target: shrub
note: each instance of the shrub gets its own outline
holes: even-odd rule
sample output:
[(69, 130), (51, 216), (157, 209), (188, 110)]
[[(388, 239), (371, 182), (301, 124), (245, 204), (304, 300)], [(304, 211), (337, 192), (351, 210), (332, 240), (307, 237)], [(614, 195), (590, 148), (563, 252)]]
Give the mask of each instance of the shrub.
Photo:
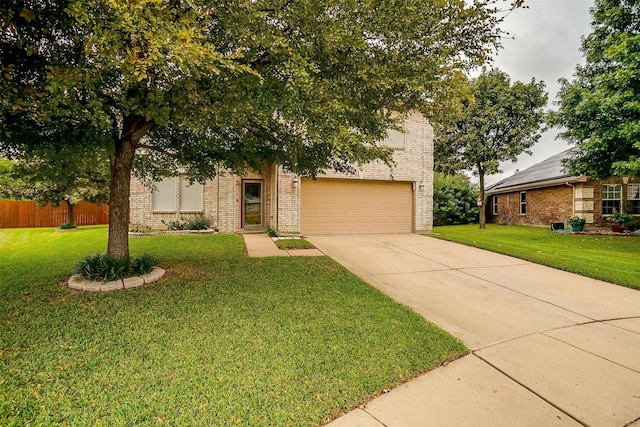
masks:
[(185, 228), (185, 224), (183, 220), (181, 219), (177, 219), (179, 220), (168, 220), (170, 221), (161, 220), (161, 224), (162, 223), (167, 226), (167, 230), (172, 231), (180, 230), (184, 230)]
[(185, 220), (184, 221), (184, 229), (189, 230), (205, 230), (210, 228), (211, 224), (211, 219), (203, 215), (199, 215), (197, 216), (191, 217)]
[(98, 253), (98, 254), (86, 256), (83, 260), (78, 263), (76, 267), (76, 272), (85, 278), (91, 280), (110, 281), (129, 276), (146, 274), (150, 272), (156, 263), (155, 258), (146, 254), (131, 261), (111, 258), (104, 254)]
[(477, 206), (477, 200), (479, 193), (478, 188), (469, 181), (469, 178), (463, 175), (445, 175), (441, 173), (436, 173), (434, 177), (434, 200), (433, 217), (434, 225), (455, 225), (476, 222), (478, 219), (479, 210)]
[(278, 234), (276, 230), (271, 227), (266, 227), (264, 230), (265, 233), (270, 237), (277, 237)]
[(65, 229), (74, 229), (78, 227), (75, 224), (71, 223), (64, 223), (59, 226), (59, 228), (64, 230)]

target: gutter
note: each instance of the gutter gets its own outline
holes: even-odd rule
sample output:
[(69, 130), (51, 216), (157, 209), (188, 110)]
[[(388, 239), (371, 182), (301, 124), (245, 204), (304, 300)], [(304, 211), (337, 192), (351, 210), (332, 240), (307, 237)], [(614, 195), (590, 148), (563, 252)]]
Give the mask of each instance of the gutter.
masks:
[(547, 181), (543, 181), (528, 183), (497, 189), (490, 189), (486, 191), (486, 195), (494, 195), (511, 192), (542, 188), (561, 185), (568, 185), (571, 183), (584, 183), (588, 180), (586, 176), (582, 175), (577, 177), (564, 177)]

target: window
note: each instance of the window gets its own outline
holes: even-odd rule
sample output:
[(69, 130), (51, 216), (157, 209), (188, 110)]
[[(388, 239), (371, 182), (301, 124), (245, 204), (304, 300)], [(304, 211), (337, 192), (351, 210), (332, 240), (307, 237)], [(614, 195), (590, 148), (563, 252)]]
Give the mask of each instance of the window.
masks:
[(621, 196), (621, 185), (602, 185), (602, 215), (609, 215), (615, 212), (620, 212)]
[(176, 178), (170, 177), (171, 178), (166, 178), (159, 182), (154, 183), (155, 188), (152, 193), (152, 207), (154, 212), (176, 212)]
[(492, 199), (492, 215), (498, 215), (498, 197), (497, 195), (493, 195), (491, 201)]
[(180, 212), (203, 212), (203, 185), (197, 182), (190, 184), (188, 179), (181, 177), (180, 181)]
[(628, 184), (627, 189), (627, 198), (629, 206), (629, 212), (634, 215), (640, 215), (640, 184)]
[(203, 185), (196, 182), (191, 185), (186, 177), (170, 177), (154, 183), (155, 189), (152, 193), (152, 208), (154, 212), (203, 212)]
[(405, 143), (405, 133), (398, 131), (394, 129), (389, 129), (387, 132), (387, 139), (383, 140), (382, 144), (395, 149), (404, 149)]
[(521, 193), (520, 191), (520, 215), (526, 215), (527, 211), (527, 195), (526, 191), (522, 191)]

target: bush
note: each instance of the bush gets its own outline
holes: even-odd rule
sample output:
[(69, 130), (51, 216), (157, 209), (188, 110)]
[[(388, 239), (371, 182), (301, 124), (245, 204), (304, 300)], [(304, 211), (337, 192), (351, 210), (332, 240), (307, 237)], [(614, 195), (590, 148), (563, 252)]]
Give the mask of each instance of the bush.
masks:
[(64, 230), (65, 229), (74, 229), (78, 227), (75, 224), (71, 223), (65, 223), (61, 225), (60, 224), (59, 228)]
[(271, 227), (266, 227), (264, 230), (265, 233), (270, 237), (277, 237), (278, 235), (277, 230), (276, 230)]
[(104, 254), (98, 253), (98, 254), (86, 256), (83, 260), (78, 263), (76, 267), (76, 272), (85, 278), (90, 280), (109, 281), (116, 280), (125, 277), (142, 275), (151, 272), (156, 262), (155, 258), (146, 254), (130, 261), (111, 258)]
[(478, 221), (479, 210), (477, 206), (477, 200), (479, 193), (477, 186), (471, 184), (468, 177), (459, 174), (453, 175), (445, 175), (441, 173), (436, 173), (434, 177), (434, 208), (433, 217), (434, 225), (455, 225), (472, 223)]
[(191, 217), (185, 220), (184, 225), (184, 229), (189, 230), (205, 230), (210, 228), (211, 224), (211, 219), (203, 215), (199, 215), (197, 216)]
[(181, 218), (177, 220), (171, 220), (167, 221), (163, 220), (161, 222), (166, 225), (169, 231), (186, 230), (205, 230), (210, 228), (212, 221), (211, 219), (203, 215), (200, 215), (192, 217), (186, 218)]

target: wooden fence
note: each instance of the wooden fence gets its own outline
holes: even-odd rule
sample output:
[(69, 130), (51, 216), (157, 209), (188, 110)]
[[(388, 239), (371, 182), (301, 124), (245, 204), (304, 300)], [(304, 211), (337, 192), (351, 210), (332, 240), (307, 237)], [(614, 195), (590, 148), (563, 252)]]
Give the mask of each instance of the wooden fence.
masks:
[[(60, 207), (54, 208), (50, 204), (42, 208), (38, 208), (36, 202), (26, 201), (0, 200), (0, 228), (46, 227), (50, 227), (59, 226), (67, 222), (67, 206), (63, 202)], [(109, 208), (108, 204), (97, 205), (82, 201), (74, 206), (74, 223), (77, 225), (85, 225), (108, 224)]]

